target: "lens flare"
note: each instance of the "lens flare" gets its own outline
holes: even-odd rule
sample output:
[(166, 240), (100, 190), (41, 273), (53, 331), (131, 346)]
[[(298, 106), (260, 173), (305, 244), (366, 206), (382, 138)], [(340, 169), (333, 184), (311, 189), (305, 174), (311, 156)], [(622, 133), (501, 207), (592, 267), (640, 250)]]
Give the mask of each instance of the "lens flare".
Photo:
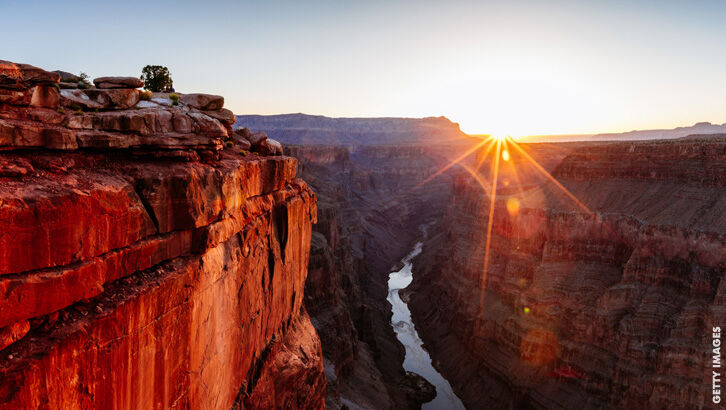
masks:
[(515, 216), (519, 213), (520, 205), (520, 201), (515, 197), (509, 197), (506, 202), (506, 206), (507, 210), (511, 216)]
[[(494, 222), (497, 188), (500, 166), (500, 161), (504, 161), (509, 168), (515, 180), (520, 196), (523, 194), (522, 185), (517, 172), (515, 161), (510, 152), (510, 146), (518, 152), (523, 165), (525, 161), (541, 174), (585, 212), (597, 219), (597, 216), (538, 163), (521, 147), (510, 137), (504, 134), (489, 135), (435, 172), (415, 187), (424, 185), (454, 166), (458, 165), (470, 174), (473, 178), (482, 188), (489, 201), (489, 205), (484, 257), (484, 265), (480, 280), (480, 294), (479, 309), (477, 317), (477, 327), (481, 327), (483, 316), (484, 299), (487, 274), (489, 269), (492, 238), (492, 230)], [(492, 176), (490, 184), (485, 183), (478, 170), (483, 164), (494, 147), (494, 152), (491, 158), (491, 172)], [(513, 217), (518, 215), (522, 205), (517, 197), (511, 196), (505, 201), (505, 210)], [(465, 158), (476, 153), (475, 165), (473, 169), (462, 162)], [(531, 308), (527, 306), (523, 309), (525, 314), (530, 314)], [(505, 187), (510, 184), (507, 177), (502, 182)], [(521, 279), (519, 285), (526, 286), (526, 280)], [(547, 350), (552, 350), (552, 346), (547, 346)], [(545, 345), (552, 345), (552, 343), (545, 343)], [(541, 356), (537, 361), (542, 361)], [(556, 349), (556, 339), (554, 344)]]

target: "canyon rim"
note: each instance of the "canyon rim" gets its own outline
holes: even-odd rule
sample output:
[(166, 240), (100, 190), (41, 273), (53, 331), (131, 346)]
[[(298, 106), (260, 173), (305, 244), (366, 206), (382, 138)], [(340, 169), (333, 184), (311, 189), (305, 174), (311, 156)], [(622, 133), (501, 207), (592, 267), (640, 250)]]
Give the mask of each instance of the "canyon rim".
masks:
[(724, 405), (723, 331), (726, 321), (726, 87), (723, 74), (726, 4), (711, 2), (504, 1), (498, 0), (351, 2), (154, 1), (99, 2), (0, 2), (5, 37), (0, 47), (0, 409), (237, 410), (681, 409), (716, 410)]

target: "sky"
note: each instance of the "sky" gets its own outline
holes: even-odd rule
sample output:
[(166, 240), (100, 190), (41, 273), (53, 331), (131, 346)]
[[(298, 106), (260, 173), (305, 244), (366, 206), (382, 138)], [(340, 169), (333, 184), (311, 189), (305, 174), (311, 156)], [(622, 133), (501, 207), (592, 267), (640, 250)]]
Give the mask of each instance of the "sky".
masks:
[(0, 0), (4, 39), (0, 44), (0, 59), (32, 64), (45, 69), (87, 73), (92, 77), (111, 75), (140, 75), (143, 65), (157, 64), (169, 67), (177, 92), (201, 92), (225, 95), (226, 107), (238, 114), (304, 113), (340, 117), (404, 117), (447, 116), (469, 133), (522, 135), (545, 134), (580, 134), (682, 126), (702, 121), (726, 123), (726, 2), (718, 1), (426, 1), (182, 1), (66, 1)]

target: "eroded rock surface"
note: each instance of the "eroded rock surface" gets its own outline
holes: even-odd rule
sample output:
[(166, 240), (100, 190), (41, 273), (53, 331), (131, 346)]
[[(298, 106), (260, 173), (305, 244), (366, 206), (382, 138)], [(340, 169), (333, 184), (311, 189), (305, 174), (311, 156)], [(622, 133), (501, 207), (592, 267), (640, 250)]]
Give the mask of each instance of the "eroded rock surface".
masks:
[[(439, 369), (468, 407), (601, 408), (714, 408), (711, 398), (712, 327), (726, 324), (725, 286), (726, 258), (726, 139), (708, 139), (569, 146), (534, 144), (528, 148), (554, 176), (588, 211), (578, 205), (559, 187), (537, 174), (521, 157), (512, 156), (520, 181), (504, 164), (493, 214), (491, 249), (487, 270), (484, 263), (490, 198), (476, 181), (463, 176), (458, 179), (445, 216), (415, 262), (409, 304), (418, 330)], [(484, 172), (483, 179), (489, 187), (490, 175)]]
[[(217, 119), (185, 105), (143, 109), (103, 105), (104, 111), (84, 111), (88, 104), (74, 112), (32, 107), (23, 99), (0, 103), (0, 351), (0, 408), (195, 408), (321, 408), (325, 398), (325, 378), (320, 343), (303, 305), (313, 223), (316, 219), (316, 197), (302, 180), (295, 178), (297, 161), (292, 157), (255, 155), (222, 142), (228, 137), (227, 128)], [(0, 90), (36, 94), (39, 86), (22, 90), (36, 81), (58, 80), (58, 74), (46, 75), (32, 67), (5, 64), (0, 72)], [(71, 90), (83, 100), (86, 91), (107, 96), (125, 89)]]
[(448, 199), (452, 180), (447, 174), (425, 181), (465, 147), (437, 146), (383, 146), (361, 147), (286, 146), (287, 152), (299, 159), (299, 173), (318, 194), (319, 202), (318, 224), (314, 226), (309, 274), (305, 294), (305, 304), (321, 339), (328, 381), (327, 408), (357, 407), (381, 409), (418, 408), (433, 397), (430, 386), (403, 370), (404, 348), (398, 341), (391, 326), (391, 308), (386, 300), (388, 272), (408, 252), (422, 223), (438, 217)]

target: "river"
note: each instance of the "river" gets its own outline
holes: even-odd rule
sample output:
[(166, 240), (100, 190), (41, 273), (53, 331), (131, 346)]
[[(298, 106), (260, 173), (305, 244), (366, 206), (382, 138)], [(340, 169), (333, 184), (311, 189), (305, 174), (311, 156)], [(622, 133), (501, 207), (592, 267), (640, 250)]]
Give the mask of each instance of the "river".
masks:
[(398, 339), (405, 346), (405, 359), (403, 365), (404, 369), (421, 375), (436, 387), (436, 397), (430, 402), (423, 404), (422, 409), (429, 410), (465, 409), (461, 401), (454, 393), (448, 381), (433, 367), (431, 359), (428, 353), (423, 347), (423, 343), (418, 334), (412, 321), (410, 311), (407, 305), (399, 296), (399, 291), (409, 285), (412, 280), (412, 259), (422, 251), (422, 242), (417, 242), (413, 249), (402, 261), (405, 265), (398, 271), (390, 273), (388, 283), (388, 295), (387, 300), (391, 303), (393, 315), (392, 324)]

